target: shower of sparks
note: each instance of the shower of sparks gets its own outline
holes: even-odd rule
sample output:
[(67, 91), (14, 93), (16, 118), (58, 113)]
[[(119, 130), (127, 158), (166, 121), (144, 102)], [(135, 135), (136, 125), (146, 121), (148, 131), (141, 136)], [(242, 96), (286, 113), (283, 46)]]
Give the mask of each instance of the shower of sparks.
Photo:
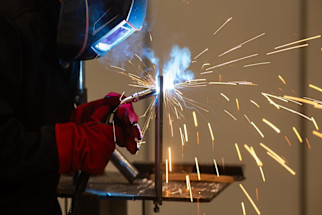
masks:
[(240, 110), (238, 98), (236, 98), (236, 102), (237, 110), (239, 111)]
[(226, 113), (232, 118), (236, 121), (238, 119), (234, 117), (231, 113), (226, 110), (223, 111)]
[(186, 124), (184, 124), (184, 131), (185, 141), (187, 144), (188, 140), (188, 136)]
[(263, 182), (265, 182), (266, 181), (265, 176), (261, 165), (259, 168), (260, 170)]
[(235, 147), (238, 155), (239, 160), (242, 161), (242, 157), (237, 143), (235, 143)]
[(228, 18), (225, 22), (225, 23), (222, 24), (213, 34), (214, 35), (216, 35), (226, 24), (232, 20), (232, 17)]
[(264, 138), (264, 136), (260, 129), (258, 128), (254, 122), (251, 122), (251, 125), (255, 128), (262, 138)]
[(212, 145), (214, 149), (214, 136), (211, 125), (212, 124), (208, 123), (208, 126), (211, 137), (212, 141)]
[(249, 64), (242, 66), (245, 67), (250, 67), (262, 65), (270, 64), (270, 62), (258, 62), (260, 63)]
[(279, 46), (274, 48), (274, 49), (278, 49), (291, 45), (307, 41), (319, 38), (322, 36), (320, 35), (315, 36), (311, 37), (296, 41), (282, 45)]
[(254, 104), (257, 108), (261, 108), (260, 107), (255, 101), (251, 100), (249, 101)]
[(198, 123), (196, 113), (195, 111), (192, 112), (194, 121), (194, 125), (197, 129), (198, 126)]
[(291, 100), (300, 102), (312, 105), (313, 106), (316, 108), (322, 109), (322, 103), (317, 102), (302, 98), (295, 97), (291, 96), (284, 95), (283, 97), (287, 99), (290, 99)]
[(300, 143), (304, 142), (303, 141), (299, 133), (295, 127), (293, 125), (293, 130), (297, 137)]
[(262, 214), (261, 213), (256, 205), (252, 199), (249, 195), (247, 191), (245, 189), (242, 184), (239, 184), (240, 187), (250, 202), (257, 213), (258, 215)]
[(166, 159), (166, 183), (168, 183), (168, 159)]
[(220, 174), (219, 176), (218, 166), (216, 161), (214, 158), (214, 165), (217, 177), (218, 176), (219, 178)]
[(322, 133), (319, 132), (315, 130), (314, 129), (312, 133), (316, 136), (320, 138), (322, 138)]
[(257, 56), (259, 55), (257, 54), (253, 54), (251, 55), (250, 55), (236, 59), (230, 61), (217, 65), (211, 67), (206, 69), (208, 71), (212, 69), (224, 66), (230, 64), (243, 60)]
[(192, 192), (192, 188), (191, 187), (189, 175), (186, 175), (186, 182), (187, 188), (189, 191), (190, 197), (190, 201), (193, 202)]
[(195, 159), (195, 163), (198, 177), (199, 182), (201, 180), (199, 168), (199, 166), (198, 161), (196, 156)]
[(278, 128), (270, 122), (264, 118), (262, 119), (264, 123), (265, 123), (269, 126), (274, 130), (276, 131), (274, 132), (280, 133), (280, 129)]
[(263, 166), (263, 164), (259, 158), (257, 156), (253, 148), (251, 146), (251, 148), (246, 144), (244, 144), (245, 149), (248, 151), (255, 160), (257, 164), (259, 167)]
[(246, 210), (245, 209), (244, 202), (241, 202), (241, 204), (243, 215), (246, 215)]
[(225, 94), (221, 93), (219, 94), (226, 99), (227, 101), (231, 101), (230, 100)]
[(309, 149), (310, 150), (311, 150), (311, 146), (308, 139), (306, 137), (305, 140)]
[(284, 79), (280, 74), (278, 77), (282, 82), (285, 86), (286, 85), (286, 81)]
[(205, 49), (196, 56), (194, 57), (194, 61), (195, 60), (201, 56), (203, 54), (208, 51), (208, 48)]
[(284, 136), (284, 137), (287, 142), (290, 147), (291, 145), (291, 143), (287, 137), (288, 136)]
[(283, 49), (282, 49), (275, 51), (269, 52), (265, 55), (270, 55), (286, 51), (300, 48), (306, 47), (309, 45), (307, 44), (302, 44), (304, 45), (300, 45), (296, 46)]
[(171, 153), (171, 149), (172, 148), (168, 147), (168, 151), (169, 165), (169, 171), (172, 172), (172, 160)]
[(316, 90), (320, 92), (322, 92), (322, 88), (320, 88), (312, 84), (309, 84), (309, 87)]
[(223, 56), (233, 51), (243, 47), (243, 45), (244, 45), (254, 40), (259, 38), (260, 37), (264, 36), (266, 34), (264, 33), (261, 34), (256, 36), (236, 46), (226, 51), (218, 56), (219, 57)]

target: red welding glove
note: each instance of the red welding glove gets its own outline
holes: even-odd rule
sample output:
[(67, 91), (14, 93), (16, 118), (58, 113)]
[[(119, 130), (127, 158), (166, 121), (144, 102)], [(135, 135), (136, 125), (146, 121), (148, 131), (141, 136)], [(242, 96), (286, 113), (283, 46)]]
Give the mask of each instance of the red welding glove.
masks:
[(59, 168), (59, 173), (68, 173), (79, 170), (93, 174), (102, 174), (115, 148), (115, 141), (121, 146), (125, 146), (131, 153), (135, 153), (138, 149), (136, 140), (141, 139), (142, 137), (140, 130), (136, 123), (138, 119), (131, 104), (121, 105), (116, 113), (115, 121), (115, 126), (111, 125), (105, 125), (104, 123), (107, 116), (119, 103), (119, 94), (110, 94), (103, 99), (85, 104), (78, 107), (73, 113), (71, 118), (72, 122), (57, 124), (55, 129), (56, 133), (56, 143), (58, 151), (60, 167)]

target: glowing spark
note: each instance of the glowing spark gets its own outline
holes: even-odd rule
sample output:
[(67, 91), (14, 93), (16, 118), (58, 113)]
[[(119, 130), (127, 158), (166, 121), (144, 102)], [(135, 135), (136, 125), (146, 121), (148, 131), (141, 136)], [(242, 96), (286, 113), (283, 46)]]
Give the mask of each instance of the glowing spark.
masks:
[(270, 62), (260, 62), (258, 63), (257, 63), (245, 65), (242, 67), (250, 67), (254, 66), (263, 65), (270, 64)]
[(238, 155), (239, 160), (242, 161), (242, 157), (237, 143), (235, 143), (235, 147)]
[(293, 130), (297, 137), (300, 143), (304, 142), (303, 141), (300, 135), (295, 127), (293, 125)]
[(255, 128), (262, 138), (264, 138), (264, 136), (262, 132), (260, 130), (255, 124), (254, 122), (251, 122), (251, 125)]
[(150, 32), (149, 33), (149, 37), (151, 42), (152, 42), (152, 36)]
[(264, 144), (262, 143), (260, 143), (261, 148), (262, 147), (266, 150), (272, 154), (270, 155), (273, 155), (279, 162), (280, 163), (286, 163), (284, 159), (282, 158), (271, 149)]
[(282, 97), (284, 97), (284, 98), (300, 102), (312, 105), (316, 108), (318, 108), (322, 105), (318, 103), (307, 99), (297, 98), (299, 97), (287, 96), (286, 95)]
[(116, 134), (115, 127), (114, 120), (112, 121), (113, 133), (114, 143), (118, 142), (117, 141), (116, 138)]
[(111, 66), (109, 67), (113, 68), (124, 71), (125, 73), (125, 69), (115, 66)]
[(231, 101), (229, 99), (225, 94), (221, 93), (220, 95), (223, 97), (228, 101)]
[(316, 35), (318, 36), (314, 36), (309, 38), (304, 39), (289, 43), (276, 47), (273, 49), (277, 49), (285, 47), (291, 45), (298, 43), (301, 43), (302, 42), (311, 40), (316, 39), (321, 37), (321, 35)]
[(257, 164), (259, 167), (262, 166), (263, 166), (263, 164), (259, 158), (257, 156), (253, 148), (251, 146), (251, 148), (246, 144), (244, 144), (245, 149), (248, 151), (255, 160)]
[(240, 187), (250, 202), (257, 213), (258, 215), (262, 214), (261, 213), (252, 199), (249, 195), (247, 191), (245, 189), (242, 184), (238, 184), (240, 185)]
[(195, 158), (196, 169), (197, 171), (198, 178), (199, 182), (201, 179), (200, 174), (198, 161), (196, 156)]
[(287, 48), (275, 51), (270, 52), (265, 55), (270, 55), (286, 51), (295, 49), (299, 48), (306, 47), (309, 45), (307, 44), (303, 44), (305, 45), (301, 45)]
[(188, 142), (188, 137), (186, 124), (184, 124), (184, 131), (185, 137), (185, 141)]
[(187, 189), (188, 189), (190, 194), (190, 198), (191, 202), (193, 202), (192, 193), (192, 191), (190, 181), (189, 175), (186, 175), (186, 179)]
[(216, 174), (219, 178), (220, 175), (219, 174), (217, 163), (215, 159), (214, 160), (214, 164), (216, 172)]
[(293, 175), (296, 175), (296, 173), (289, 167), (284, 163), (279, 160), (281, 159), (279, 159), (269, 152), (266, 153), (279, 163), (287, 170)]
[(177, 120), (178, 119), (179, 119), (178, 113), (176, 107), (174, 107), (175, 112)]
[(240, 48), (244, 45), (260, 37), (265, 35), (265, 33), (263, 33), (261, 34), (256, 36), (236, 46), (223, 53), (218, 56), (219, 57), (223, 56), (224, 55), (229, 53), (230, 52)]
[(287, 142), (290, 147), (291, 145), (291, 143), (287, 137), (288, 136), (284, 136), (284, 137)]
[(169, 161), (169, 171), (172, 172), (172, 162), (171, 153), (171, 149), (172, 148), (168, 147), (168, 151)]
[(202, 66), (202, 70), (204, 67), (205, 66), (209, 66), (211, 64), (209, 63), (204, 63)]
[(262, 119), (264, 123), (265, 123), (278, 133), (280, 133), (280, 129), (279, 129), (274, 125), (270, 122), (264, 118)]
[(286, 85), (286, 83), (284, 79), (280, 74), (279, 76), (278, 76), (280, 80), (281, 80), (284, 85)]
[(244, 116), (251, 125), (251, 122), (245, 113)]
[(259, 201), (258, 188), (256, 188), (256, 200)]
[(200, 73), (200, 75), (209, 74), (209, 73), (213, 73), (213, 71), (208, 71)]
[(214, 35), (216, 35), (226, 24), (232, 20), (232, 17), (228, 18), (225, 22), (225, 23), (222, 24), (213, 34)]
[(214, 135), (212, 130), (211, 125), (212, 124), (208, 123), (208, 126), (211, 137), (212, 141), (212, 145), (214, 146)]
[(259, 168), (260, 170), (263, 182), (265, 182), (266, 181), (264, 173), (262, 167), (260, 166)]
[(208, 48), (205, 49), (195, 57), (194, 56), (194, 60), (195, 60), (201, 56), (203, 54), (208, 51)]
[(236, 103), (237, 109), (239, 112), (239, 103), (238, 98), (236, 98)]
[(224, 170), (225, 168), (225, 166), (224, 157), (222, 157), (222, 166)]
[(322, 138), (322, 133), (321, 133), (317, 131), (313, 130), (313, 132), (312, 133), (316, 136), (320, 138)]
[(309, 87), (314, 89), (320, 92), (322, 92), (322, 89), (314, 85), (310, 84), (309, 83)]
[(241, 202), (242, 212), (243, 210), (243, 215), (246, 215), (246, 210), (245, 209), (244, 202)]
[(223, 111), (226, 113), (232, 118), (236, 121), (237, 120), (231, 113), (226, 110)]
[(309, 149), (310, 150), (311, 150), (311, 146), (307, 138), (305, 138), (305, 140)]
[(166, 159), (166, 183), (168, 183), (168, 159)]
[(220, 67), (226, 65), (236, 62), (246, 59), (254, 57), (258, 55), (259, 54), (254, 54), (250, 55), (243, 57), (233, 60), (217, 65), (211, 67), (206, 69), (207, 71), (212, 69)]
[(143, 62), (141, 58), (142, 57), (139, 57), (135, 52), (135, 56), (142, 62)]
[(196, 114), (194, 110), (192, 113), (193, 114), (194, 124), (195, 127), (198, 127), (198, 124)]
[(184, 146), (184, 139), (181, 127), (178, 129), (180, 130), (180, 134), (181, 138), (182, 146)]
[(199, 146), (199, 133), (198, 130), (196, 136), (197, 134), (197, 143)]
[(249, 101), (254, 104), (257, 108), (261, 108), (260, 107), (255, 101), (251, 100)]
[(173, 126), (170, 114), (168, 115), (169, 117), (169, 123), (171, 131), (171, 135), (173, 138), (174, 133), (173, 130)]

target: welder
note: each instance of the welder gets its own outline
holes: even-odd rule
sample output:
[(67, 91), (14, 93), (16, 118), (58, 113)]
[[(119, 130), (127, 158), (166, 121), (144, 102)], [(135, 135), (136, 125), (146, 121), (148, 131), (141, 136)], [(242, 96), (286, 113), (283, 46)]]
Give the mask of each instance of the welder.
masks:
[[(90, 174), (102, 174), (115, 148), (115, 142), (119, 145), (127, 148), (133, 155), (138, 149), (137, 142), (141, 137), (140, 129), (137, 124), (138, 118), (134, 111), (131, 103), (120, 104), (120, 94), (110, 93), (99, 100), (77, 106), (78, 83), (79, 75), (74, 68), (79, 66), (80, 60), (87, 60), (102, 56), (133, 33), (141, 28), (146, 10), (146, 0), (5, 0), (0, 3), (0, 160), (0, 214), (61, 214), (57, 199), (57, 187), (60, 174), (69, 173), (80, 170)], [(105, 124), (106, 118), (118, 106), (114, 117), (115, 125)]]

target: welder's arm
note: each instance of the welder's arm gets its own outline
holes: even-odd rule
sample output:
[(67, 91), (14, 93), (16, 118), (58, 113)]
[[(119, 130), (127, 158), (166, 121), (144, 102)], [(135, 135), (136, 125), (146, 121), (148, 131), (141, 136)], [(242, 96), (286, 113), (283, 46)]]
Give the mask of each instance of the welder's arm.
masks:
[(115, 148), (115, 140), (118, 145), (126, 147), (131, 153), (135, 153), (138, 148), (136, 140), (141, 138), (140, 130), (137, 124), (138, 118), (133, 109), (132, 104), (120, 105), (116, 114), (114, 126), (105, 124), (107, 115), (115, 109), (120, 102), (118, 94), (110, 94), (103, 99), (82, 105), (77, 108), (72, 115), (72, 122), (67, 123), (57, 124), (55, 129), (56, 137), (56, 141), (59, 158), (59, 173), (67, 173), (78, 170), (93, 174), (99, 174), (103, 173), (104, 169), (110, 158)]

